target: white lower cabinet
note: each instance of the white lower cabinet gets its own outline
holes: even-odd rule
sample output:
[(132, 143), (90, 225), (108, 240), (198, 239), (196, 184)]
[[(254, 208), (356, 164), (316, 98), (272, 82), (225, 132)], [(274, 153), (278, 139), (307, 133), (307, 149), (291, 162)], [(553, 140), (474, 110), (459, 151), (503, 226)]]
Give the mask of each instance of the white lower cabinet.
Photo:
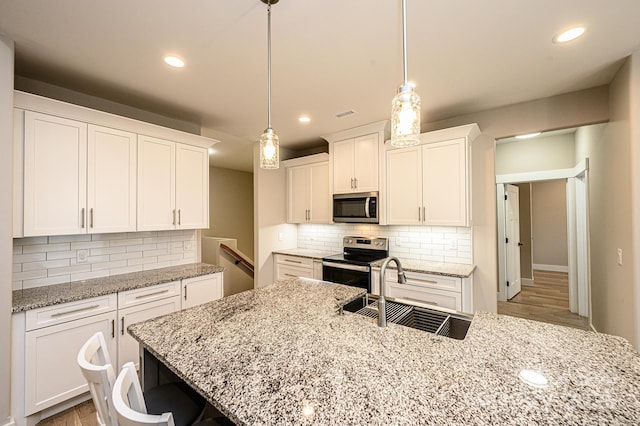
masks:
[(223, 272), (213, 274), (199, 277), (182, 280), (182, 293), (181, 308), (184, 309), (192, 307), (201, 304), (220, 299), (224, 296)]
[[(116, 354), (117, 338), (115, 329), (116, 313), (116, 296), (112, 295), (28, 311), (14, 326), (14, 334), (21, 331), (24, 338), (24, 410), (25, 416), (33, 414), (80, 395), (88, 391), (88, 386), (78, 367), (76, 359), (79, 349), (91, 335), (99, 331), (103, 332), (111, 353)], [(13, 374), (20, 376), (21, 369), (14, 366)]]
[(299, 277), (306, 278), (314, 278), (314, 259), (292, 255), (275, 254), (274, 257), (275, 281)]
[[(397, 270), (388, 268), (385, 275), (385, 295), (393, 298), (413, 301), (462, 312), (473, 313), (471, 285), (471, 279), (416, 272), (405, 272), (407, 280), (405, 284), (398, 283)], [(376, 268), (372, 275), (372, 293), (378, 293), (380, 269)]]
[[(119, 335), (117, 359), (118, 372), (126, 362), (134, 362), (137, 368), (139, 364), (139, 343), (125, 330), (129, 325), (180, 310), (180, 280), (118, 293), (118, 325)], [(112, 363), (117, 361), (112, 353)]]

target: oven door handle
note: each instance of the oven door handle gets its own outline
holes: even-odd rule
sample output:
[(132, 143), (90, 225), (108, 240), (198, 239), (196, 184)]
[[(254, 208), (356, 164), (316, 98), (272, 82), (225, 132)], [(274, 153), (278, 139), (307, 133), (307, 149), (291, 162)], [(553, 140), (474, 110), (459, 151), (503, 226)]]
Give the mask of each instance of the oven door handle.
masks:
[(350, 270), (362, 272), (366, 272), (366, 273), (370, 272), (370, 267), (368, 266), (354, 265), (349, 264), (337, 263), (327, 261), (323, 261), (322, 264), (324, 266), (340, 269)]

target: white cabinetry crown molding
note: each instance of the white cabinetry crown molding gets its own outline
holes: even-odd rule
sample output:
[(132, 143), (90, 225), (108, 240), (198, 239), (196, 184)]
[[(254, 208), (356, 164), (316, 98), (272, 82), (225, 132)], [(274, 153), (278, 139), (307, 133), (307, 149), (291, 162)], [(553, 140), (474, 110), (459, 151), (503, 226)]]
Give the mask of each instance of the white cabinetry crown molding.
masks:
[(387, 140), (390, 136), (390, 124), (389, 120), (385, 120), (376, 122), (365, 125), (352, 128), (326, 135), (320, 136), (330, 143), (360, 136), (373, 133), (381, 133), (382, 137), (381, 140)]
[(297, 158), (286, 160), (281, 162), (284, 167), (292, 167), (322, 162), (329, 161), (329, 153), (319, 153), (315, 154)]
[(472, 141), (481, 134), (479, 126), (475, 123), (464, 125), (423, 133), (420, 136), (420, 143), (422, 144), (466, 137), (470, 142)]
[(208, 148), (221, 141), (213, 139), (128, 118), (44, 97), (20, 91), (14, 91), (14, 107), (20, 108), (93, 124), (169, 140), (181, 143), (204, 148)]

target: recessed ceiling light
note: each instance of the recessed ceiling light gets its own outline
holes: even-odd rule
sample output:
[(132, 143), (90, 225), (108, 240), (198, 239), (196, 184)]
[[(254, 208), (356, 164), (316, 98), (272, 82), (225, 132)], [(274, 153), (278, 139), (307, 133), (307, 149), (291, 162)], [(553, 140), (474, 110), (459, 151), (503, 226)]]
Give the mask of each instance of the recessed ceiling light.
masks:
[(165, 56), (164, 61), (169, 65), (173, 67), (180, 68), (184, 67), (185, 64), (184, 61), (179, 58), (175, 56)]
[(542, 133), (540, 132), (533, 132), (535, 133), (524, 134), (515, 136), (516, 139), (528, 139), (536, 137), (540, 135)]
[(298, 120), (299, 120), (300, 123), (309, 123), (311, 120), (311, 118), (307, 116), (300, 116)]
[(553, 38), (553, 43), (565, 43), (573, 40), (581, 36), (585, 32), (586, 28), (584, 27), (574, 27), (557, 34)]

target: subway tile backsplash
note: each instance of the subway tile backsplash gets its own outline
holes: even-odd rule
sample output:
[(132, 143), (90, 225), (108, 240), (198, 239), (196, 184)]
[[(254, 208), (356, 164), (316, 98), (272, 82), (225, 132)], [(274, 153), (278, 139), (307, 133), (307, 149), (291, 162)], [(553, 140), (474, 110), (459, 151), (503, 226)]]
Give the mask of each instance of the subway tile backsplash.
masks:
[[(196, 230), (176, 230), (109, 234), (79, 235), (17, 238), (13, 240), (13, 289), (16, 290), (134, 272), (196, 262)], [(86, 254), (86, 261), (80, 261)]]
[(387, 226), (360, 224), (335, 224), (331, 225), (309, 224), (299, 224), (298, 229), (298, 248), (305, 248), (341, 252), (343, 237), (348, 235), (385, 237), (389, 239), (389, 250), (391, 255), (403, 258), (439, 262), (463, 264), (472, 264), (472, 258), (471, 229), (464, 227), (393, 226)]

